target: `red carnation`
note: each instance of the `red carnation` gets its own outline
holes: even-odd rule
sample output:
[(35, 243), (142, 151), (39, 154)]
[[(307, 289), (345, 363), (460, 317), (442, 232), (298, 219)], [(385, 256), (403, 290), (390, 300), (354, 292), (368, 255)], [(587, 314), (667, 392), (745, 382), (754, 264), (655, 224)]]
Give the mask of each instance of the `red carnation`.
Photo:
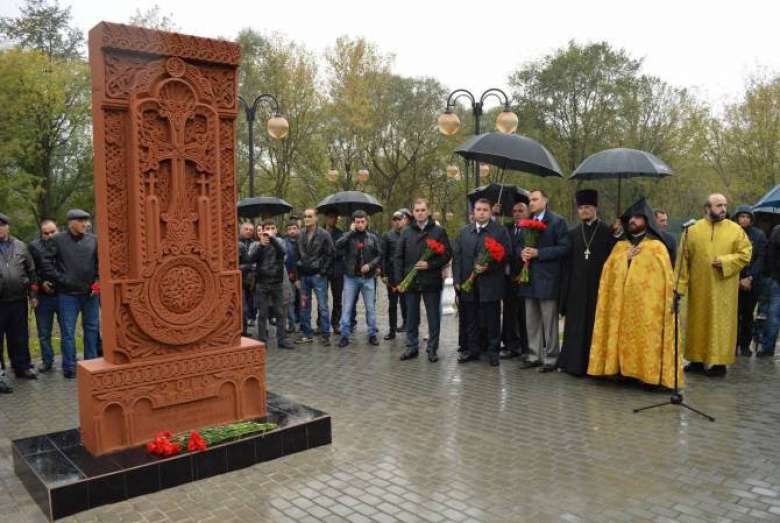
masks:
[[(491, 261), (498, 263), (502, 262), (506, 256), (506, 250), (503, 244), (494, 239), (493, 237), (487, 236), (484, 241), (484, 249), (476, 264), (479, 265), (486, 265)], [(472, 292), (478, 274), (472, 270), (472, 272), (467, 280), (461, 284), (461, 292)]]
[(91, 284), (90, 289), (92, 294), (99, 294), (100, 289), (99, 284), (100, 283), (96, 281)]
[(430, 239), (426, 239), (426, 244), (429, 249), (436, 255), (443, 255), (446, 250), (444, 245), (440, 242), (434, 239), (428, 238)]
[[(538, 244), (540, 236), (547, 228), (546, 224), (540, 220), (534, 220), (526, 219), (516, 222), (518, 226), (525, 230), (524, 233), (524, 243), (525, 247), (536, 248)], [(520, 275), (515, 280), (520, 284), (528, 284), (530, 281), (530, 260), (526, 260), (523, 265)]]
[(357, 250), (360, 251), (364, 249), (365, 245), (363, 242), (357, 242), (356, 245)]
[[(436, 256), (444, 255), (446, 251), (444, 244), (434, 239), (428, 238), (426, 241), (426, 248), (422, 256), (419, 261), (427, 261)], [(417, 274), (418, 270), (416, 267), (410, 270), (405, 276), (397, 288), (400, 293), (406, 292), (411, 286)]]
[(187, 447), (189, 451), (201, 451), (207, 449), (207, 444), (205, 440), (201, 436), (197, 431), (191, 432), (189, 441)]

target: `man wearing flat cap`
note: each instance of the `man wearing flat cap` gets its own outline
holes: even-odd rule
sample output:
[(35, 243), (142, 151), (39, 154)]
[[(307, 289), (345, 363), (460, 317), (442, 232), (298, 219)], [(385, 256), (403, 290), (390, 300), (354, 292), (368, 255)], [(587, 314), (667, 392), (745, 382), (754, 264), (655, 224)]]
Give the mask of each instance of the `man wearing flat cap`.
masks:
[(84, 336), (84, 359), (96, 358), (98, 354), (99, 322), (99, 300), (97, 242), (96, 237), (87, 231), (90, 217), (89, 213), (80, 209), (73, 209), (67, 212), (67, 230), (57, 234), (51, 239), (51, 248), (48, 255), (44, 260), (45, 267), (43, 272), (46, 280), (54, 282), (59, 292), (59, 302), (62, 331), (61, 349), (62, 353), (62, 367), (64, 376), (70, 379), (75, 378), (76, 357), (75, 335), (78, 316), (81, 313)]
[(565, 317), (564, 338), (557, 365), (560, 369), (574, 376), (584, 376), (587, 372), (600, 278), (603, 267), (616, 241), (608, 224), (601, 221), (598, 216), (598, 194), (596, 190), (584, 189), (577, 192), (575, 196), (578, 216), (581, 223), (569, 230), (569, 234), (572, 248), (564, 263), (564, 270), (561, 288), (560, 311)]
[[(28, 344), (29, 338), (27, 317), (28, 313), (28, 299), (35, 302), (36, 294), (34, 288), (36, 277), (34, 262), (25, 244), (10, 234), (10, 219), (4, 214), (0, 212), (0, 359), (2, 359), (2, 339), (7, 339), (8, 353), (14, 373), (17, 378), (34, 379), (38, 376), (32, 367)], [(0, 392), (10, 392), (11, 388), (5, 380), (5, 376), (0, 375)]]
[[(394, 269), (393, 260), (396, 248), (403, 229), (411, 221), (402, 209), (393, 213), (391, 229), (386, 232), (382, 239), (382, 280), (387, 288), (388, 301), (389, 329), (384, 339), (391, 340), (395, 338), (397, 332), (405, 331), (406, 317), (406, 310), (405, 301), (397, 289), (398, 282), (394, 282)], [(400, 303), (402, 323), (399, 329), (398, 322), (398, 307)]]

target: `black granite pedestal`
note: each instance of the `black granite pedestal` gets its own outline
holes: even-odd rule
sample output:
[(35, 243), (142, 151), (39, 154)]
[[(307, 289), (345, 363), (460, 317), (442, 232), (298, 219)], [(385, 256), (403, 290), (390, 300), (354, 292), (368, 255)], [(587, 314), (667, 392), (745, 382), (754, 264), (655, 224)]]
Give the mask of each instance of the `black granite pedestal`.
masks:
[(44, 513), (52, 520), (96, 507), (242, 468), (290, 454), (331, 443), (331, 417), (325, 413), (291, 401), (268, 392), (268, 416), (257, 421), (277, 423), (277, 428), (272, 431), (222, 443), (201, 452), (187, 453), (168, 458), (159, 458), (149, 455), (142, 446), (98, 457), (93, 456), (82, 446), (78, 429), (74, 429), (16, 440), (12, 442), (15, 472)]

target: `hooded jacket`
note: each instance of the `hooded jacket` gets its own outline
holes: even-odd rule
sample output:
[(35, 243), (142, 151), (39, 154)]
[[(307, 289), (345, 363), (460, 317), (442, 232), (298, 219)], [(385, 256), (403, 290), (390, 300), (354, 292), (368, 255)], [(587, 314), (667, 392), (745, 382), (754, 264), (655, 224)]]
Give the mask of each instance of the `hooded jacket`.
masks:
[(739, 214), (748, 214), (751, 219), (751, 225), (744, 230), (752, 245), (752, 255), (750, 264), (743, 268), (740, 274), (740, 278), (752, 277), (754, 281), (753, 289), (758, 287), (755, 283), (760, 277), (764, 269), (765, 261), (765, 255), (767, 247), (767, 239), (763, 231), (757, 227), (753, 225), (755, 219), (751, 205), (739, 205), (734, 214), (734, 221), (738, 223), (738, 218)]

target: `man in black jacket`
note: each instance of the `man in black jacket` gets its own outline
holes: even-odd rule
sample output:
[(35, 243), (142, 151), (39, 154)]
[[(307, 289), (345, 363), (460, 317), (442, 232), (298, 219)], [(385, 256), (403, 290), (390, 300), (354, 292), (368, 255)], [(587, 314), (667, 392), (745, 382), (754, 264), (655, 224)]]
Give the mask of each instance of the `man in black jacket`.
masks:
[[(511, 249), (510, 241), (506, 228), (491, 220), (491, 203), (486, 199), (478, 199), (474, 205), (475, 223), (466, 225), (460, 230), (458, 238), (454, 241), (452, 271), (455, 288), (460, 291), (460, 300), (464, 310), (464, 319), (466, 323), (466, 350), (458, 358), (459, 364), (479, 360), (481, 351), (480, 340), (480, 327), (484, 325), (487, 338), (487, 348), (491, 366), (499, 366), (500, 322), (500, 304), (505, 292), (505, 269)], [(486, 250), (485, 243), (490, 237), (504, 247), (504, 256), (500, 261), (490, 260), (484, 264), (480, 264), (480, 259)], [(465, 290), (462, 285), (470, 279), (472, 273), (476, 275), (472, 290)]]
[[(392, 219), (392, 226), (390, 230), (386, 232), (382, 239), (382, 258), (383, 256), (382, 268), (383, 273), (382, 282), (387, 286), (389, 323), (389, 332), (383, 339), (390, 340), (395, 339), (396, 333), (405, 330), (406, 320), (406, 305), (404, 300), (396, 287), (389, 285), (393, 277), (393, 261), (396, 247), (401, 235), (402, 229), (408, 224), (408, 220), (403, 212), (399, 210), (394, 213)], [(398, 328), (397, 312), (399, 303), (400, 304), (402, 319), (402, 326)]]
[(559, 324), (558, 303), (563, 261), (570, 251), (570, 241), (567, 224), (564, 219), (547, 208), (548, 198), (542, 190), (531, 190), (529, 197), (529, 209), (533, 215), (531, 219), (543, 222), (546, 228), (540, 235), (536, 246), (529, 246), (526, 237), (526, 245), (520, 253), (522, 263), (529, 262), (530, 280), (527, 284), (520, 286), (519, 293), (525, 300), (525, 310), (530, 352), (528, 360), (521, 364), (521, 368), (540, 367), (540, 372), (548, 372), (554, 370), (559, 351)]
[(763, 272), (767, 242), (764, 232), (753, 224), (754, 217), (751, 205), (742, 205), (737, 207), (734, 219), (743, 229), (750, 240), (752, 245), (752, 255), (750, 264), (743, 268), (740, 273), (738, 307), (738, 333), (737, 354), (743, 356), (751, 356), (750, 346), (753, 336), (753, 327), (754, 313), (757, 302)]
[(254, 301), (255, 273), (253, 265), (247, 261), (250, 249), (255, 241), (255, 227), (250, 221), (240, 224), (238, 245), (239, 255), (239, 267), (242, 277), (243, 314), (242, 323), (242, 335), (248, 336), (248, 326), (254, 323), (256, 312)]
[(254, 300), (257, 311), (257, 336), (260, 341), (268, 343), (267, 328), (270, 308), (272, 316), (276, 318), (277, 345), (279, 349), (293, 349), (292, 345), (286, 340), (284, 296), (285, 274), (285, 242), (277, 237), (277, 229), (273, 220), (267, 219), (262, 222), (262, 231), (258, 240), (252, 245), (246, 262), (255, 266), (255, 293)]
[(511, 245), (510, 259), (507, 264), (505, 294), (503, 299), (502, 322), (502, 340), (505, 348), (499, 352), (500, 359), (509, 359), (528, 354), (528, 340), (525, 322), (524, 300), (519, 295), (518, 284), (516, 280), (520, 269), (519, 254), (524, 246), (523, 233), (519, 225), (520, 221), (528, 218), (528, 197), (523, 193), (512, 207), (512, 223), (506, 225)]
[[(51, 240), (58, 231), (56, 223), (50, 219), (44, 219), (40, 225), (40, 237), (30, 242), (29, 249), (35, 263), (38, 279), (37, 305), (35, 311), (37, 331), (41, 352), (42, 362), (38, 369), (41, 372), (48, 372), (53, 368), (54, 354), (52, 343), (52, 331), (55, 313), (59, 323), (61, 319), (59, 312), (59, 298), (54, 283), (46, 280), (43, 276), (44, 259), (48, 256), (51, 248)], [(60, 330), (63, 330), (60, 323)]]
[[(345, 264), (342, 253), (337, 250), (328, 275), (328, 282), (332, 301), (330, 322), (334, 333), (339, 334), (341, 313), (342, 311), (342, 297), (344, 284)], [(339, 216), (334, 212), (329, 212), (325, 214), (325, 229), (330, 235), (334, 246), (344, 233), (339, 226)]]
[[(441, 317), (441, 294), (443, 286), (442, 270), (452, 256), (450, 244), (445, 230), (439, 226), (430, 218), (427, 201), (421, 197), (415, 201), (413, 209), (414, 221), (404, 229), (396, 247), (393, 263), (393, 286), (399, 286), (405, 275), (415, 268), (418, 272), (413, 282), (405, 294), (407, 310), (406, 349), (400, 360), (406, 360), (418, 357), (419, 343), (418, 333), (420, 318), (420, 300), (424, 301), (428, 323), (429, 334), (427, 345), (428, 361), (433, 362), (438, 361), (437, 353), (438, 349)], [(421, 260), (427, 246), (427, 239), (435, 240), (444, 246), (445, 252), (441, 255), (435, 255), (427, 261)]]
[[(0, 212), (0, 359), (2, 359), (3, 338), (6, 338), (11, 365), (17, 378), (36, 379), (37, 375), (32, 367), (29, 349), (29, 335), (27, 318), (28, 310), (28, 299), (36, 304), (36, 294), (33, 286), (36, 281), (35, 267), (33, 259), (24, 243), (10, 235), (10, 219)], [(10, 387), (0, 375), (0, 392), (10, 392)]]
[(45, 280), (53, 282), (58, 291), (62, 333), (63, 375), (69, 379), (75, 378), (76, 355), (75, 337), (78, 314), (82, 314), (82, 325), (84, 333), (84, 359), (97, 358), (99, 322), (99, 300), (97, 242), (96, 237), (87, 231), (90, 214), (77, 208), (67, 212), (68, 230), (57, 234), (52, 239), (49, 254), (44, 261), (43, 275)]
[(318, 226), (318, 219), (317, 210), (313, 208), (304, 210), (304, 229), (298, 242), (299, 254), (296, 279), (301, 282), (302, 318), (302, 325), (303, 335), (295, 343), (313, 343), (313, 331), (311, 325), (311, 309), (312, 291), (316, 294), (318, 306), (319, 325), (323, 346), (330, 346), (330, 316), (328, 304), (327, 279), (330, 274), (335, 254), (335, 250), (330, 234)]
[(339, 347), (346, 347), (349, 343), (349, 337), (351, 330), (351, 321), (358, 295), (362, 295), (365, 308), (369, 339), (369, 344), (375, 346), (379, 345), (377, 337), (376, 308), (376, 273), (381, 264), (382, 256), (381, 241), (376, 234), (368, 230), (368, 216), (365, 211), (357, 210), (352, 214), (353, 222), (349, 232), (343, 235), (335, 244), (336, 250), (340, 252), (343, 260), (345, 269), (342, 302), (342, 314), (340, 322), (340, 336)]

